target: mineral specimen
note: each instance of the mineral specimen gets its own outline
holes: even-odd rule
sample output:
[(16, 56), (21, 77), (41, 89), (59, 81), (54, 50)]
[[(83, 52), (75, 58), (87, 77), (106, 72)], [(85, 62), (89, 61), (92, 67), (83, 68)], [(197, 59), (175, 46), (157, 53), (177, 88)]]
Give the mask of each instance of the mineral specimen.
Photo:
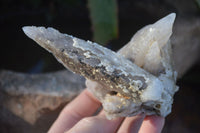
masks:
[(169, 39), (172, 33), (172, 28), (175, 17), (174, 12), (154, 24), (145, 27), (136, 33), (128, 44), (126, 45), (117, 53), (90, 41), (86, 41), (61, 33), (53, 28), (49, 28), (30, 26), (23, 27), (25, 34), (50, 52), (52, 52), (59, 62), (72, 71), (82, 75), (87, 79), (86, 83), (87, 87), (102, 103), (103, 107), (108, 119), (111, 119), (117, 117), (121, 117), (132, 116), (143, 112), (149, 115), (154, 114), (166, 117), (171, 111), (171, 106), (173, 102), (173, 95), (179, 88), (175, 85), (177, 72), (173, 71), (171, 56), (171, 45)]

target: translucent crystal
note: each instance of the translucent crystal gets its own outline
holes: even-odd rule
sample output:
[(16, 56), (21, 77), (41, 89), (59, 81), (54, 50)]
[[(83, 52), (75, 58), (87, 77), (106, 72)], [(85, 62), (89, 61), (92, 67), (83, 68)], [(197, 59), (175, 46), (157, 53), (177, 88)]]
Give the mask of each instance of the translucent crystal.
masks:
[(145, 27), (136, 33), (128, 44), (126, 45), (117, 53), (90, 41), (85, 41), (69, 35), (61, 33), (53, 28), (49, 28), (30, 26), (23, 27), (25, 34), (54, 55), (57, 59), (60, 62), (67, 68), (74, 72), (82, 75), (87, 78), (86, 85), (90, 92), (96, 96), (102, 103), (103, 107), (108, 119), (111, 119), (117, 117), (124, 117), (136, 115), (143, 112), (148, 115), (157, 114), (155, 115), (167, 116), (171, 111), (171, 106), (173, 102), (173, 95), (179, 89), (175, 84), (177, 75), (172, 66), (171, 51), (171, 45), (169, 39), (172, 33), (173, 23), (176, 15), (173, 13), (153, 24)]

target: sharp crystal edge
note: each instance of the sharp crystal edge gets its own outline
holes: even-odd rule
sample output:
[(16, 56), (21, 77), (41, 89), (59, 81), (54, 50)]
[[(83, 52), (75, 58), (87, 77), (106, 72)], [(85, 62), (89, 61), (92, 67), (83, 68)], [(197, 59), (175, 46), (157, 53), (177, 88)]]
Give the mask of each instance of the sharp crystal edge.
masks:
[(52, 28), (48, 28), (31, 26), (27, 26), (23, 27), (23, 30), (26, 35), (35, 41), (41, 46), (53, 54), (57, 59), (61, 63), (70, 70), (83, 76), (87, 79), (86, 84), (89, 91), (97, 97), (102, 103), (105, 112), (108, 119), (112, 119), (118, 117), (123, 117), (136, 115), (140, 113), (145, 113), (148, 115), (156, 114), (157, 115), (166, 116), (171, 112), (171, 108), (173, 101), (173, 95), (179, 88), (175, 85), (176, 79), (176, 73), (173, 69), (171, 58), (171, 45), (169, 39), (172, 33), (172, 29), (175, 18), (175, 14), (173, 13), (158, 21), (154, 24), (146, 26), (135, 34), (129, 43), (122, 48), (118, 53), (112, 51), (95, 43), (89, 41), (85, 41), (69, 35), (60, 33), (60, 32)]

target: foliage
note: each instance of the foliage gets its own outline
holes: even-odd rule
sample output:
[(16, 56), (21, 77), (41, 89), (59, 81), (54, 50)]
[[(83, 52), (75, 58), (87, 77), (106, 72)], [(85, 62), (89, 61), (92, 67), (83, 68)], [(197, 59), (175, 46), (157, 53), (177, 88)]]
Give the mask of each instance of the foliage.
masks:
[(94, 41), (100, 43), (100, 44), (104, 44), (108, 42), (110, 40), (117, 37), (118, 33), (118, 29), (117, 12), (117, 4), (116, 0), (88, 0), (88, 4), (90, 12), (91, 21), (92, 23), (92, 27), (94, 35)]

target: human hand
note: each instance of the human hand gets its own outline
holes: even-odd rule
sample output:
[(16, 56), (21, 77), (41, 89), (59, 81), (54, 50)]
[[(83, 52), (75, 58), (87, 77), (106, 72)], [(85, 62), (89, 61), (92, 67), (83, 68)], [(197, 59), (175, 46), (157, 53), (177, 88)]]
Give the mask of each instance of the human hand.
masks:
[(70, 133), (116, 133), (114, 132), (121, 133), (160, 133), (164, 125), (164, 118), (159, 116), (145, 116), (145, 114), (142, 114), (131, 117), (122, 118), (118, 118), (111, 120), (107, 120), (103, 111), (102, 111), (94, 117), (93, 115), (101, 105), (101, 103), (96, 99), (93, 96), (88, 90), (85, 90), (65, 107), (62, 111), (57, 119), (52, 126), (48, 132), (49, 133), (65, 133), (63, 132)]

